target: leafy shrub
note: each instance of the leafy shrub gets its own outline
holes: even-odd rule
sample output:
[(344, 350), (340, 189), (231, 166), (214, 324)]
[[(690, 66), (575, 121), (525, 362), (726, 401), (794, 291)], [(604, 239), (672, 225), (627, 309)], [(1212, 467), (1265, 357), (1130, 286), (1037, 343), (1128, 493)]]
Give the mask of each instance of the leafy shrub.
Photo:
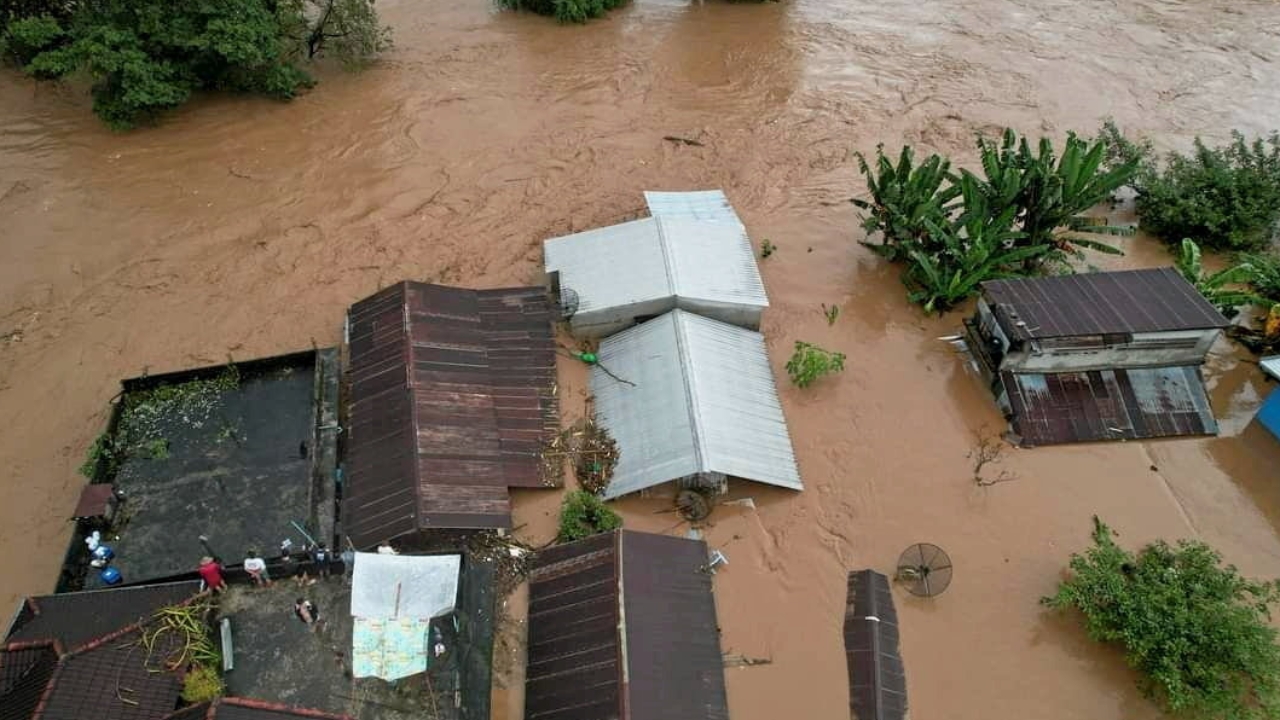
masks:
[(1186, 237), (1196, 238), (1206, 247), (1217, 250), (1256, 250), (1280, 237), (1280, 133), (1248, 142), (1239, 132), (1233, 132), (1232, 142), (1212, 149), (1197, 138), (1191, 155), (1170, 153), (1162, 170), (1151, 164), (1138, 179), (1136, 207), (1142, 227), (1171, 243)]
[(619, 515), (605, 505), (604, 501), (591, 493), (581, 490), (573, 490), (566, 494), (561, 509), (558, 539), (562, 542), (571, 542), (622, 527), (622, 521)]
[(1181, 246), (1181, 251), (1176, 264), (1178, 271), (1188, 282), (1192, 283), (1201, 294), (1223, 314), (1229, 316), (1233, 315), (1240, 306), (1250, 304), (1266, 304), (1266, 300), (1240, 287), (1251, 281), (1255, 274), (1255, 268), (1247, 262), (1231, 266), (1217, 272), (1210, 273), (1203, 268), (1200, 248), (1192, 239), (1183, 239)]
[(1191, 718), (1244, 720), (1280, 718), (1280, 647), (1276, 643), (1277, 631), (1269, 625), (1269, 606), (1280, 601), (1280, 583), (1242, 579), (1234, 566), (1223, 566), (1221, 556), (1202, 542), (1180, 541), (1175, 547), (1159, 541), (1143, 548), (1136, 555), (1116, 545), (1112, 530), (1094, 517), (1093, 547), (1070, 558), (1071, 577), (1061, 583), (1055, 594), (1041, 601), (1050, 607), (1080, 610), (1091, 639), (1124, 646), (1128, 663), (1143, 674), (1142, 689), (1172, 712)]
[(51, 80), (83, 71), (91, 80), (95, 113), (114, 129), (127, 128), (185, 103), (198, 90), (215, 89), (258, 93), (286, 100), (314, 82), (295, 62), (300, 57), (314, 58), (325, 47), (350, 66), (366, 61), (388, 45), (388, 29), (379, 25), (370, 0), (222, 0), (218, 2), (171, 3), (166, 0), (99, 0), (69, 4), (65, 18), (37, 15), (10, 20), (4, 33), (8, 55), (34, 76)]
[(786, 369), (792, 382), (799, 387), (805, 388), (825, 375), (843, 371), (846, 357), (843, 353), (829, 351), (807, 342), (796, 341), (794, 354), (786, 364)]
[(1106, 200), (1132, 177), (1138, 167), (1135, 160), (1107, 163), (1107, 144), (1100, 141), (1090, 143), (1069, 134), (1060, 158), (1048, 139), (1042, 139), (1034, 150), (1026, 139), (1007, 129), (998, 143), (979, 138), (982, 176), (969, 171), (951, 172), (949, 161), (935, 154), (916, 166), (911, 148), (905, 146), (894, 164), (878, 146), (874, 167), (859, 155), (860, 170), (867, 178), (871, 199), (852, 201), (866, 212), (862, 224), (869, 234), (880, 231), (883, 242), (869, 247), (888, 259), (907, 263), (902, 277), (910, 299), (930, 311), (948, 309), (976, 293), (981, 282), (993, 279), (1039, 274), (1049, 266), (1066, 267), (1068, 259), (1082, 257), (1084, 248), (1117, 254), (1121, 251), (1089, 236), (1100, 234), (1131, 234), (1131, 229), (1107, 226), (1081, 214)]
[(194, 704), (213, 700), (223, 695), (226, 689), (223, 680), (215, 668), (205, 665), (197, 665), (188, 671), (183, 679), (183, 687), (181, 693), (183, 701)]
[(625, 4), (626, 0), (497, 0), (500, 7), (515, 10), (527, 10), (541, 15), (552, 16), (562, 23), (584, 23), (590, 19), (602, 17), (609, 11)]

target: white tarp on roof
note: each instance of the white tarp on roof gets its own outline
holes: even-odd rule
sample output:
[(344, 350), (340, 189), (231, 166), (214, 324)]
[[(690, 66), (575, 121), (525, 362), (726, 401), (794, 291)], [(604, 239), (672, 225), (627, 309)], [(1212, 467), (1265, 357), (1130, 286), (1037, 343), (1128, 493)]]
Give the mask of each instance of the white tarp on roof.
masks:
[(457, 597), (461, 559), (461, 555), (411, 556), (356, 552), (352, 583), (351, 616), (373, 619), (407, 618), (428, 620), (454, 609)]
[(562, 294), (576, 297), (577, 309), (570, 322), (575, 334), (598, 337), (605, 336), (634, 324), (637, 318), (650, 317), (679, 307), (754, 330), (759, 327), (761, 312), (769, 304), (751, 245), (743, 226), (721, 191), (685, 193), (646, 193), (653, 217), (544, 241), (545, 271), (556, 278)]
[[(619, 461), (604, 497), (613, 498), (678, 479), (701, 474), (719, 474), (795, 489), (803, 489), (762, 334), (677, 310), (603, 340), (598, 351), (600, 366), (592, 370), (591, 384), (598, 420), (619, 444)], [(618, 382), (609, 373), (635, 384)]]

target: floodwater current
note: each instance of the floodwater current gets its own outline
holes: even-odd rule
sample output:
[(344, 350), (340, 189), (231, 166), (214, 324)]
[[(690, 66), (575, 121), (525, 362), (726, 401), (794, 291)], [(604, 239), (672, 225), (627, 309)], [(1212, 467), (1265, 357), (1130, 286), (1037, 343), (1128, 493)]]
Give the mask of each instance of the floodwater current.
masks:
[[(732, 496), (755, 504), (718, 507), (705, 534), (731, 561), (714, 579), (724, 652), (770, 662), (725, 670), (735, 719), (849, 717), (841, 629), (847, 570), (871, 567), (890, 573), (899, 552), (914, 542), (934, 542), (949, 551), (957, 572), (946, 594), (927, 601), (897, 592), (912, 717), (916, 720), (1138, 720), (1159, 717), (1116, 652), (1091, 644), (1074, 622), (1039, 607), (1099, 514), (1131, 545), (1157, 538), (1204, 538), (1248, 574), (1280, 577), (1280, 445), (1249, 419), (1269, 389), (1248, 357), (1219, 342), (1206, 369), (1223, 434), (1216, 438), (1007, 451), (1001, 467), (1015, 479), (985, 489), (974, 485), (969, 454), (977, 432), (1003, 429), (990, 398), (941, 337), (956, 332), (960, 315), (928, 319), (907, 303), (895, 272), (864, 249), (850, 197), (862, 191), (853, 152), (905, 143), (971, 161), (973, 135), (1011, 126), (1029, 134), (1091, 133), (1107, 115), (1165, 148), (1188, 148), (1193, 137), (1267, 132), (1280, 117), (1280, 4), (1222, 0), (943, 0), (939, 2), (803, 0), (764, 5), (641, 0), (585, 27), (495, 11), (483, 0), (381, 0), (377, 7), (395, 30), (396, 49), (362, 75), (322, 69), (320, 86), (291, 103), (225, 96), (202, 98), (150, 128), (114, 135), (92, 118), (83, 88), (53, 87), (0, 72), (0, 473), (0, 608), (52, 587), (69, 532), (67, 517), (83, 481), (75, 471), (123, 377), (337, 343), (346, 305), (404, 277), (485, 287), (538, 281), (542, 239), (617, 221), (643, 210), (642, 189), (724, 188), (757, 243), (767, 238), (779, 249), (760, 265), (772, 303), (763, 325), (777, 373), (798, 338), (848, 353), (847, 371), (804, 391), (779, 383), (806, 488), (801, 494), (735, 485)], [(498, 653), (495, 718), (520, 718), (518, 593)], [(528, 491), (517, 497), (517, 523), (533, 542), (549, 538), (558, 495)], [(620, 503), (629, 527), (683, 533), (666, 501), (634, 499)], [(1163, 248), (1137, 237), (1117, 268), (1168, 264)], [(565, 363), (561, 386), (567, 419), (582, 412), (583, 372)], [(823, 303), (842, 308), (832, 327), (820, 311)]]

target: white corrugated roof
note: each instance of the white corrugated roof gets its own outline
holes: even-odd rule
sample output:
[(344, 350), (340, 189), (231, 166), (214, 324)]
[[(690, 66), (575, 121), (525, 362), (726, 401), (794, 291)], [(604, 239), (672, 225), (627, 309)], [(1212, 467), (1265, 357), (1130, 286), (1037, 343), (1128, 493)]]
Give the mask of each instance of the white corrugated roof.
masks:
[(1280, 355), (1265, 357), (1260, 360), (1260, 366), (1265, 372), (1280, 381)]
[(651, 215), (655, 217), (684, 218), (710, 222), (743, 224), (721, 189), (709, 191), (673, 192), (645, 191), (644, 195)]
[(769, 303), (748, 235), (721, 191), (687, 193), (645, 193), (654, 217), (547, 240), (544, 244), (545, 270), (560, 273), (560, 286), (576, 292), (579, 313), (632, 306), (651, 301), (672, 300), (662, 310), (675, 307), (678, 298), (763, 308)]
[(796, 489), (802, 486), (763, 339), (761, 334), (678, 309), (603, 340), (598, 353), (600, 366), (635, 385), (619, 382), (599, 367), (593, 369), (591, 381), (598, 421), (612, 434), (620, 449), (619, 463), (604, 497), (612, 498), (699, 473), (716, 473)]

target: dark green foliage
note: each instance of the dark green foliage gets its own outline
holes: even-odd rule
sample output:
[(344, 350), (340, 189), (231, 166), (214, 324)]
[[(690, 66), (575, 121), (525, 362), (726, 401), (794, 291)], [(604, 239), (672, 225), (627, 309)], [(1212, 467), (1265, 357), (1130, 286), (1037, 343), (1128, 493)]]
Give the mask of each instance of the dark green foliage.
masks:
[(85, 459), (78, 470), (80, 474), (92, 480), (98, 475), (100, 468), (103, 477), (108, 478), (112, 477), (125, 457), (124, 453), (117, 450), (115, 444), (110, 436), (104, 432), (95, 438), (91, 446), (87, 449)]
[(1280, 134), (1249, 142), (1239, 133), (1233, 133), (1232, 142), (1212, 149), (1198, 138), (1190, 155), (1170, 153), (1161, 169), (1150, 162), (1135, 184), (1137, 192), (1136, 207), (1143, 228), (1171, 243), (1186, 237), (1197, 238), (1203, 246), (1216, 250), (1257, 250), (1280, 237)]
[(766, 259), (776, 252), (777, 247), (767, 238), (762, 241), (760, 255), (761, 259)]
[(497, 0), (499, 6), (506, 9), (523, 10), (554, 17), (559, 21), (565, 23), (583, 23), (590, 19), (602, 17), (609, 11), (625, 4), (626, 0)]
[(1230, 266), (1220, 271), (1211, 273), (1205, 270), (1202, 264), (1201, 251), (1198, 245), (1190, 239), (1183, 239), (1176, 266), (1182, 276), (1195, 286), (1198, 291), (1223, 314), (1229, 317), (1233, 315), (1240, 306), (1251, 304), (1268, 304), (1265, 299), (1247, 290), (1243, 286), (1251, 282), (1256, 272), (1254, 267), (1247, 262)]
[(999, 143), (978, 140), (983, 175), (967, 171), (952, 173), (949, 160), (934, 154), (916, 166), (911, 148), (904, 147), (895, 164), (878, 148), (874, 168), (859, 155), (860, 168), (867, 177), (871, 199), (852, 201), (867, 212), (862, 223), (868, 233), (881, 232), (882, 243), (869, 246), (887, 259), (907, 264), (902, 276), (910, 298), (929, 312), (948, 309), (976, 293), (981, 282), (992, 279), (1040, 274), (1050, 267), (1063, 268), (1085, 248), (1116, 254), (1118, 249), (1087, 236), (1099, 234), (1130, 234), (1131, 230), (1103, 225), (1080, 214), (1106, 200), (1137, 171), (1132, 160), (1105, 166), (1107, 146), (1101, 142), (1089, 143), (1069, 134), (1060, 158), (1049, 140), (1043, 138), (1033, 151), (1029, 142), (1007, 129)]
[(297, 58), (313, 58), (325, 49), (348, 65), (359, 65), (387, 46), (387, 29), (379, 26), (370, 0), (218, 0), (211, 2), (172, 3), (167, 0), (95, 0), (71, 4), (60, 18), (45, 14), (12, 19), (2, 28), (8, 55), (34, 76), (49, 79), (84, 73), (91, 80), (95, 112), (112, 128), (127, 128), (183, 104), (198, 90), (225, 90), (256, 93), (286, 100), (313, 83), (309, 75), (296, 64)]
[(1123, 646), (1129, 664), (1143, 674), (1142, 688), (1171, 712), (1187, 718), (1210, 720), (1273, 720), (1280, 717), (1280, 647), (1276, 643), (1277, 632), (1270, 624), (1269, 607), (1280, 600), (1280, 584), (1243, 579), (1233, 566), (1223, 566), (1220, 555), (1202, 542), (1181, 541), (1174, 547), (1161, 541), (1146, 546), (1136, 555), (1116, 545), (1113, 531), (1095, 517), (1094, 545), (1082, 555), (1073, 553), (1070, 563), (1071, 574), (1043, 604), (1056, 608), (1080, 610), (1091, 639)]
[(826, 350), (813, 344), (797, 340), (793, 355), (786, 364), (786, 369), (792, 382), (799, 387), (804, 388), (826, 375), (843, 371), (846, 357), (843, 353)]
[(604, 501), (595, 495), (583, 490), (572, 490), (566, 494), (561, 508), (558, 538), (560, 542), (568, 542), (585, 538), (597, 534), (620, 528), (623, 524), (619, 515), (605, 505)]

